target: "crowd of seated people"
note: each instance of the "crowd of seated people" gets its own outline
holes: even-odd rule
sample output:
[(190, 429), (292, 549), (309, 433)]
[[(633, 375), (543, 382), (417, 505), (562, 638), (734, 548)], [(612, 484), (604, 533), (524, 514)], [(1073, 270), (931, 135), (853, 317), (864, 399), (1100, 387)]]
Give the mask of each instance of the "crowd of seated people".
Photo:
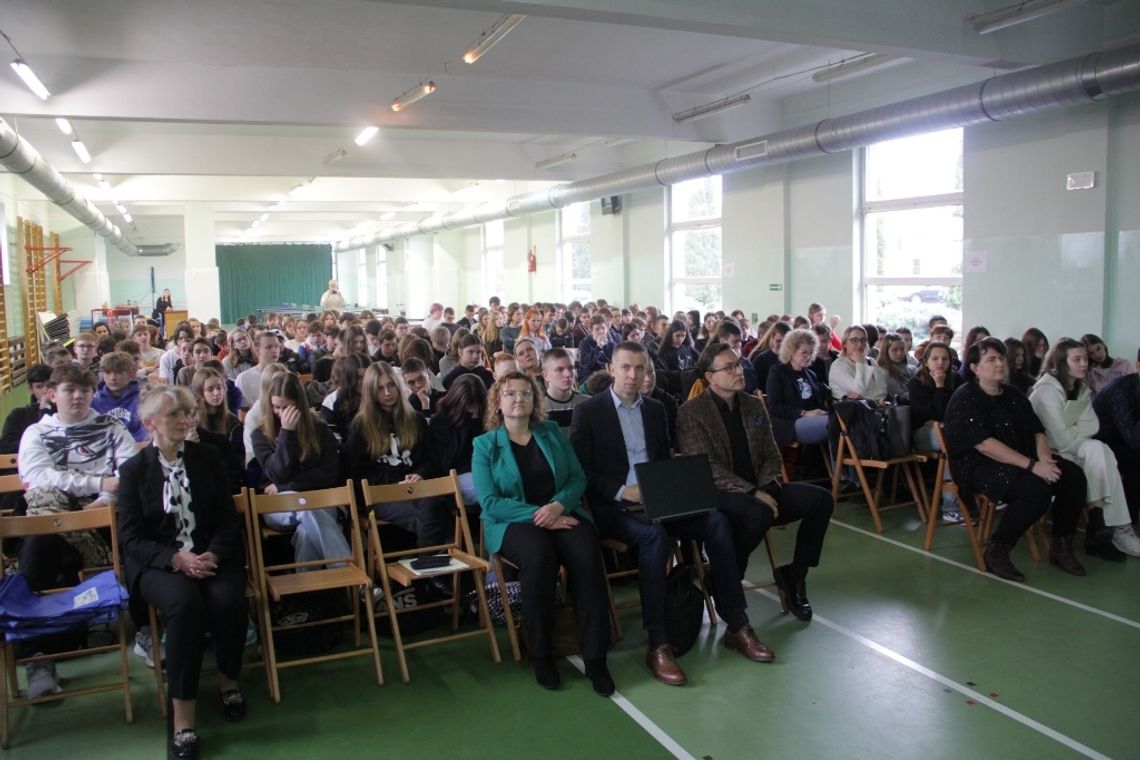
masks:
[[(1049, 342), (1036, 327), (1004, 342), (975, 325), (956, 352), (951, 327), (935, 316), (916, 347), (911, 329), (857, 324), (844, 327), (818, 303), (803, 316), (773, 314), (753, 327), (742, 313), (661, 313), (653, 307), (618, 309), (605, 302), (503, 305), (494, 298), (486, 308), (468, 305), (457, 323), (454, 309), (435, 303), (423, 325), (373, 314), (249, 315), (227, 334), (216, 322), (178, 325), (165, 345), (153, 326), (78, 335), (73, 347), (44, 346), (45, 364), (28, 369), (32, 402), (9, 415), (1, 441), (18, 454), (30, 512), (73, 507), (93, 498), (113, 501), (119, 469), (138, 450), (160, 449), (163, 468), (184, 440), (216, 452), (230, 494), (244, 486), (270, 494), (330, 487), (344, 482), (407, 483), (457, 470), (464, 501), (483, 520), (485, 545), (519, 567), (536, 681), (551, 689), (561, 681), (549, 651), (554, 579), (558, 565), (568, 568), (588, 677), (599, 694), (615, 688), (604, 659), (609, 634), (598, 540), (617, 537), (638, 555), (648, 671), (667, 685), (688, 680), (663, 637), (664, 566), (675, 538), (697, 538), (709, 556), (717, 613), (727, 624), (726, 646), (758, 662), (774, 658), (749, 625), (740, 585), (750, 557), (770, 526), (799, 521), (794, 559), (777, 569), (776, 580), (794, 616), (809, 621), (806, 574), (819, 563), (833, 503), (827, 490), (780, 480), (781, 446), (827, 443), (829, 413), (844, 400), (910, 405), (914, 449), (927, 452), (939, 446), (933, 425), (942, 422), (959, 489), (1007, 504), (985, 555), (986, 568), (1003, 579), (1022, 580), (1008, 553), (1029, 525), (1052, 509), (1051, 561), (1073, 576), (1085, 573), (1072, 548), (1079, 515), (1087, 514), (1085, 553), (1109, 559), (1140, 555), (1134, 528), (1140, 467), (1140, 364), (1112, 357), (1098, 335)], [(718, 513), (662, 527), (641, 519), (634, 465), (676, 453), (707, 454), (722, 504)], [(275, 515), (272, 526), (291, 535), (297, 562), (350, 554), (337, 510)], [(408, 532), (419, 547), (442, 543), (451, 522), (442, 501), (386, 504), (376, 516)], [(47, 565), (35, 554), (26, 563), (41, 584), (60, 581), (89, 558), (57, 545), (65, 561)], [(87, 463), (43, 452), (44, 444), (68, 452), (76, 425), (111, 452)], [(200, 539), (164, 535), (171, 556)], [(189, 423), (171, 427), (158, 418), (185, 407)], [(181, 385), (189, 395), (167, 395), (147, 406), (148, 393)], [(45, 694), (59, 685), (40, 668), (36, 682)], [(178, 563), (214, 573), (206, 559)], [(196, 681), (178, 690), (192, 700)]]

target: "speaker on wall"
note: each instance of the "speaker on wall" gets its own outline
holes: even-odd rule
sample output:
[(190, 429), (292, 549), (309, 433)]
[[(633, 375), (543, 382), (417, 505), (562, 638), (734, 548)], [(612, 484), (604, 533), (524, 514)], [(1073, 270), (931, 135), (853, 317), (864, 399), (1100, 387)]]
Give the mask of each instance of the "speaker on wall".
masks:
[(621, 209), (622, 209), (620, 196), (609, 196), (601, 198), (601, 209), (603, 215), (607, 215), (620, 213)]

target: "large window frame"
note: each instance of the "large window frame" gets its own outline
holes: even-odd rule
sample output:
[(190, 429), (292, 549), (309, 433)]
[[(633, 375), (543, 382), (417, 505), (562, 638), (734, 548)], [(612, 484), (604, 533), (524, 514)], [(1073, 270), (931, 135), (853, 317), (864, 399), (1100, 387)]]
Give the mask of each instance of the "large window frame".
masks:
[[(874, 145), (860, 150), (858, 166), (859, 209), (857, 231), (857, 243), (860, 253), (860, 320), (884, 324), (890, 329), (904, 325), (911, 327), (917, 340), (925, 337), (927, 316), (934, 311), (946, 316), (954, 329), (959, 332), (961, 325), (963, 231), (962, 227), (963, 191), (931, 192), (880, 199), (868, 199), (870, 179), (874, 175), (882, 182), (908, 176), (904, 174), (894, 176), (872, 165)], [(916, 228), (915, 220), (922, 213), (948, 227), (946, 219), (957, 219), (957, 230), (953, 232), (933, 224), (929, 232), (935, 236), (930, 247), (943, 252), (944, 256), (930, 256), (925, 245), (914, 248), (910, 259), (896, 257), (881, 266), (894, 274), (880, 272), (880, 248), (889, 248), (888, 242), (881, 239), (887, 219), (895, 220), (895, 243), (906, 234), (898, 228)], [(905, 164), (901, 172), (924, 172), (923, 164)], [(930, 264), (941, 259), (944, 271), (921, 273), (922, 268), (938, 270), (940, 264)], [(959, 152), (957, 184), (961, 184), (960, 170), (962, 157)], [(898, 270), (907, 268), (908, 260), (913, 273), (903, 274)], [(912, 184), (923, 184), (923, 178)], [(893, 255), (888, 249), (883, 255)]]
[(562, 301), (568, 303), (576, 300), (584, 302), (592, 299), (593, 274), (592, 259), (592, 202), (582, 202), (557, 209), (556, 242), (559, 293)]
[(483, 302), (488, 301), (492, 296), (505, 297), (504, 289), (506, 280), (504, 266), (505, 228), (505, 221), (501, 219), (484, 223), (481, 229)]
[[(705, 312), (723, 308), (723, 184), (721, 175), (712, 175), (668, 186), (665, 193), (666, 227), (665, 246), (668, 308), (670, 312), (695, 308)], [(693, 275), (685, 273), (684, 242), (689, 236), (715, 232), (716, 262), (716, 275)], [(674, 207), (677, 193), (686, 193), (698, 183), (710, 182), (715, 210), (711, 215), (679, 220)], [(714, 288), (717, 294), (715, 298), (695, 302), (689, 299), (688, 291), (691, 287), (698, 293), (704, 288)]]

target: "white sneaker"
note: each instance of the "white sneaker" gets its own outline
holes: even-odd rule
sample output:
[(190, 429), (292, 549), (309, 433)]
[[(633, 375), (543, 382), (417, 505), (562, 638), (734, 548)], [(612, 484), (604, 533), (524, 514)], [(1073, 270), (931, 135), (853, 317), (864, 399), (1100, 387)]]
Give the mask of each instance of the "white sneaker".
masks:
[[(151, 648), (152, 644), (152, 639), (150, 626), (144, 626), (136, 632), (134, 648), (133, 651), (135, 655), (143, 659), (147, 666), (151, 668), (155, 665)], [(165, 663), (165, 643), (163, 639), (160, 643), (160, 656)]]
[(27, 664), (26, 669), (28, 698), (33, 699), (60, 693), (62, 690), (59, 677), (56, 671), (54, 663), (50, 661), (35, 661)]
[(1120, 551), (1125, 554), (1135, 557), (1140, 557), (1140, 537), (1137, 536), (1131, 524), (1120, 525), (1113, 527), (1112, 544)]

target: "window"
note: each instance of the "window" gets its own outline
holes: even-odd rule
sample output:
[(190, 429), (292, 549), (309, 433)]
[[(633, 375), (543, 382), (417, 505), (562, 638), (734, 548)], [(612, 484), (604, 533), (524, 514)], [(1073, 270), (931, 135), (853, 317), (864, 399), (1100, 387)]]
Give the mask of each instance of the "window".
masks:
[(374, 288), (375, 300), (371, 303), (377, 306), (387, 306), (389, 297), (388, 290), (387, 248), (383, 245), (377, 245), (375, 249), (376, 264), (373, 268), (374, 276)]
[(962, 329), (962, 194), (962, 129), (954, 129), (888, 141), (870, 146), (865, 150), (862, 220), (864, 319), (892, 328), (909, 326), (918, 341), (926, 337), (928, 317), (936, 313), (945, 316), (957, 333)]
[(574, 300), (585, 301), (590, 300), (592, 287), (590, 202), (582, 202), (560, 209), (558, 217), (558, 252), (561, 299), (567, 303)]
[(492, 296), (504, 297), (504, 289), (505, 279), (503, 266), (504, 232), (504, 220), (497, 220), (483, 224), (483, 301), (487, 300)]
[(672, 311), (686, 310), (714, 311), (722, 308), (722, 236), (721, 232), (722, 194), (721, 176), (717, 175), (675, 184), (668, 189), (669, 228), (668, 247), (668, 265)]

